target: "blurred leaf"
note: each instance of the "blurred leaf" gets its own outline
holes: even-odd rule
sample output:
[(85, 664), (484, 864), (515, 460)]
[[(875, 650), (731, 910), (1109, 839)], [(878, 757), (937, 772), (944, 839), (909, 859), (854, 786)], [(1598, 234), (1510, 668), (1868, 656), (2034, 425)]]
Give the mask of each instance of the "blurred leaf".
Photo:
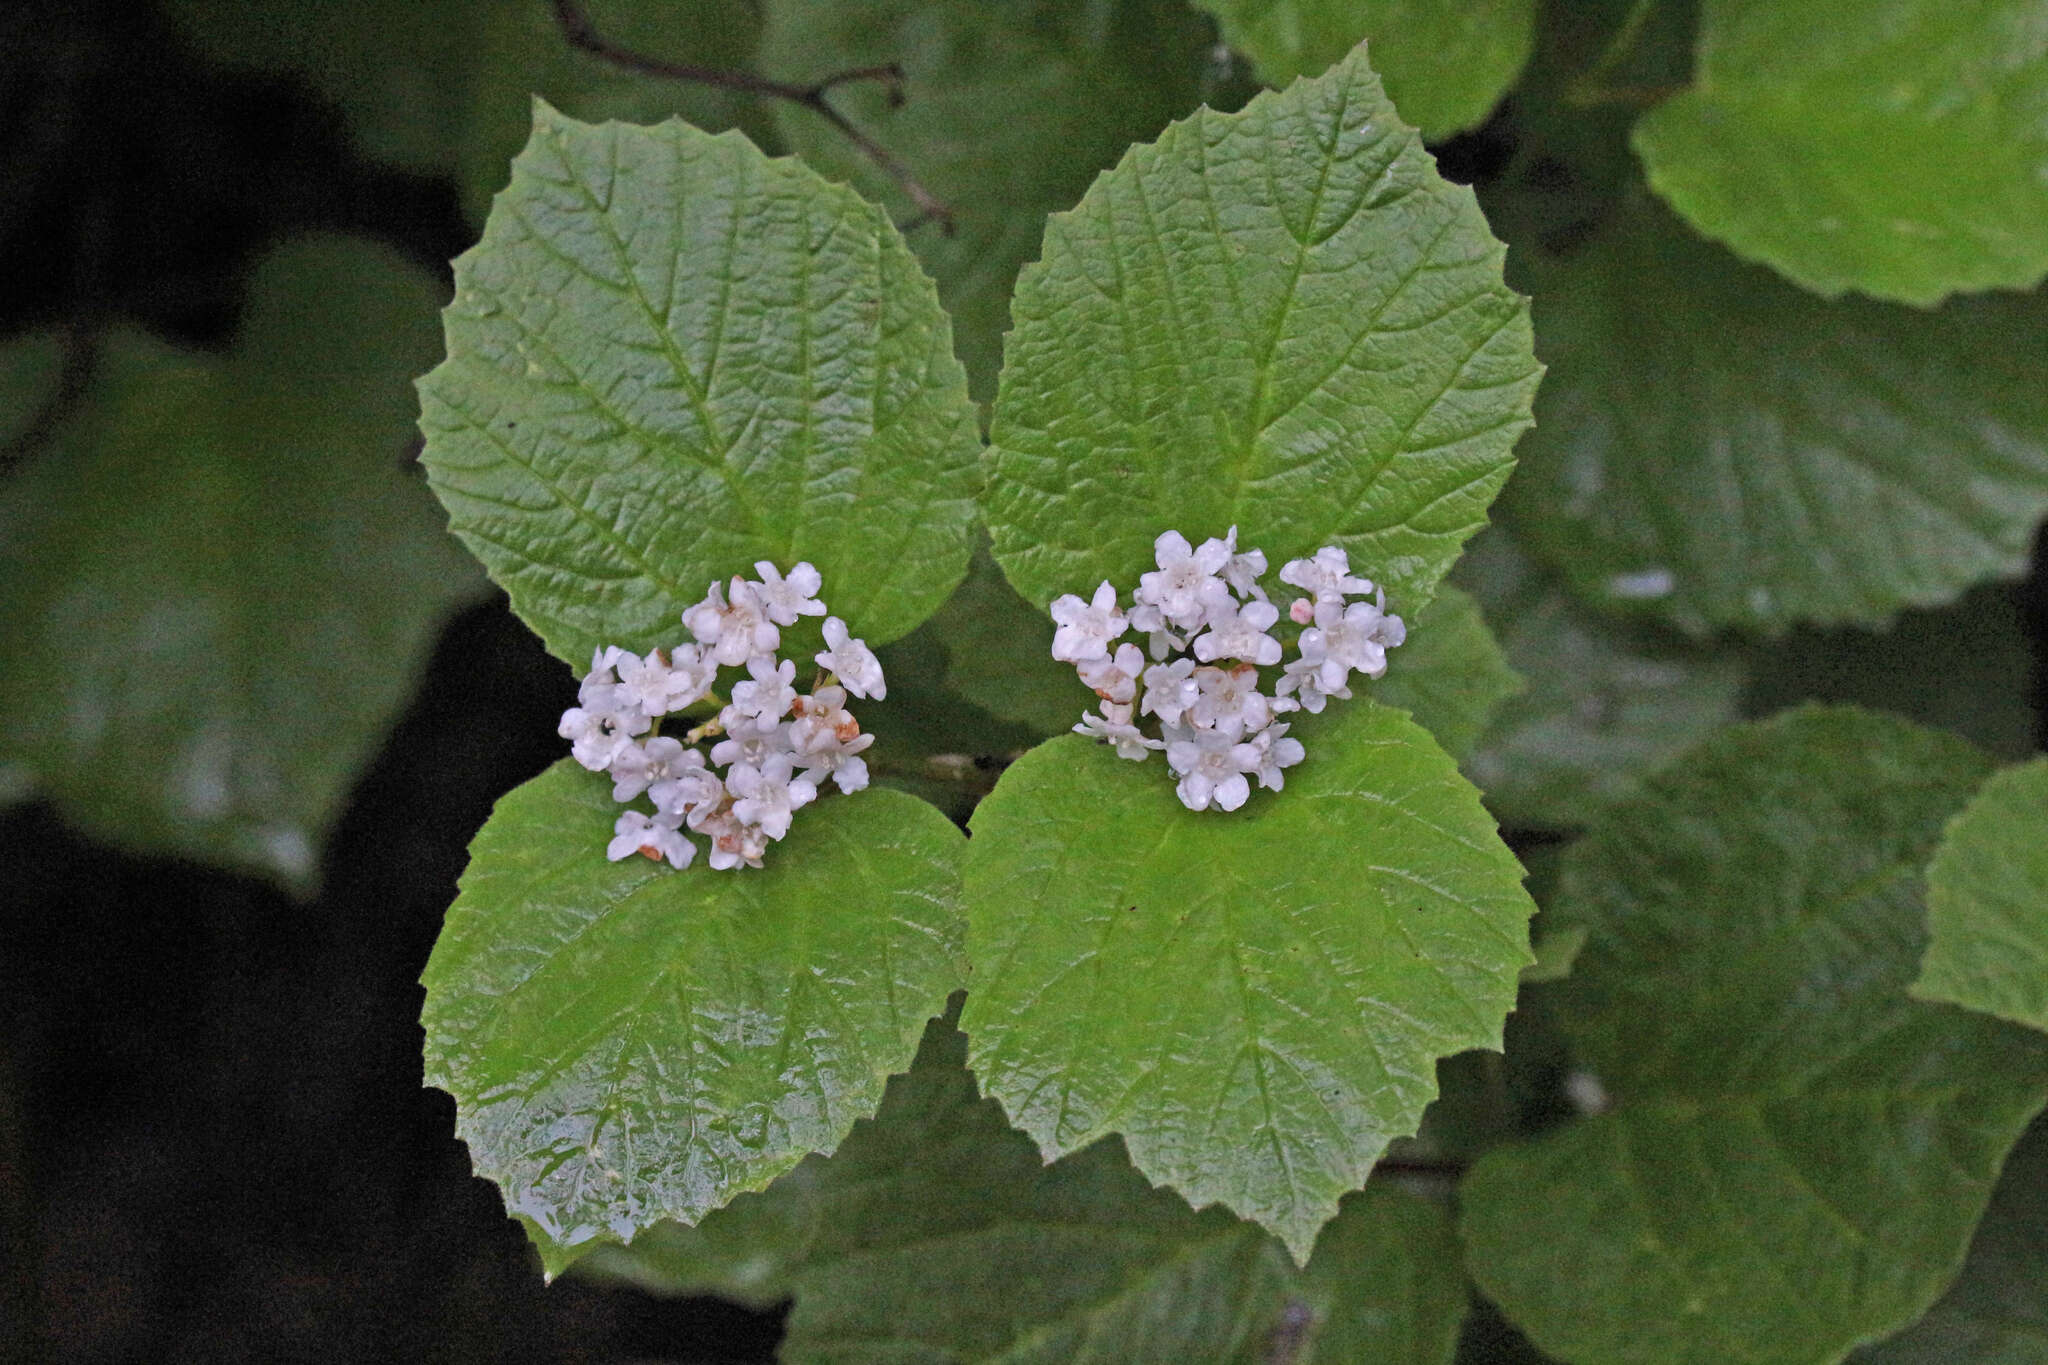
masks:
[(476, 1171), (499, 1184), (508, 1210), (526, 1224), (552, 1274), (601, 1240), (623, 1240), (663, 1218), (696, 1219), (836, 1144), (881, 1097), (885, 1080), (912, 1056), (926, 1021), (964, 980), (955, 892), (961, 835), (929, 805), (894, 791), (825, 798), (797, 820), (764, 869), (720, 873), (702, 865), (677, 870), (636, 857), (608, 863), (603, 849), (617, 808), (605, 779), (564, 760), (502, 799), (472, 846), (470, 863), (425, 972), (426, 1083), (451, 1092)]
[[(1177, 0), (816, 0), (768, 0), (761, 66), (776, 76), (807, 83), (850, 69), (894, 61), (904, 69), (906, 102), (892, 110), (884, 89), (872, 83), (845, 85), (831, 97), (853, 122), (891, 151), (924, 186), (955, 210), (957, 230), (949, 237), (930, 224), (910, 234), (913, 247), (937, 283), (976, 397), (985, 402), (994, 392), (1017, 268), (1038, 256), (1047, 214), (1071, 208), (1099, 171), (1211, 95), (1203, 81), (1214, 29)], [(850, 142), (807, 110), (778, 109), (779, 126), (790, 145), (827, 174), (850, 181), (905, 220), (918, 210)]]
[(1476, 538), (1455, 576), (1477, 596), (1512, 668), (1527, 682), (1525, 690), (1506, 699), (1484, 738), (1463, 766), (1498, 816), (1511, 827), (1556, 828), (1583, 825), (1607, 802), (1632, 790), (1638, 777), (1735, 719), (1745, 671), (1744, 655), (1724, 648), (1697, 646), (1650, 626), (1609, 621), (1577, 603), (1555, 580), (1532, 564), (1497, 527)]
[(509, 592), (515, 612), (574, 667), (605, 643), (641, 651), (673, 640), (680, 614), (713, 582), (762, 560), (816, 563), (834, 611), (874, 644), (905, 634), (940, 605), (967, 565), (979, 447), (973, 410), (933, 290), (879, 210), (787, 159), (769, 159), (735, 133), (711, 137), (677, 120), (652, 128), (581, 124), (539, 105), (533, 135), (477, 246), (456, 261), (456, 298), (444, 314), (449, 358), (421, 381), (426, 467), (454, 528)]
[[(1450, 1365), (1468, 1307), (1467, 1287), (1460, 1266), (1460, 1249), (1449, 1217), (1442, 1205), (1377, 1182), (1366, 1190), (1344, 1196), (1338, 1216), (1324, 1227), (1304, 1271), (1304, 1280), (1319, 1294), (1321, 1317), (1307, 1361), (1322, 1365)], [(1264, 1360), (1287, 1359), (1274, 1350)]]
[[(106, 336), (89, 387), (43, 448), (0, 487), (0, 636), (8, 642), (0, 672), (0, 750), (71, 818), (96, 836), (138, 850), (178, 854), (264, 873), (305, 894), (315, 882), (320, 844), (354, 780), (406, 698), (443, 616), (482, 585), (458, 547), (439, 531), (431, 501), (409, 476), (406, 452), (414, 408), (408, 380), (433, 358), (435, 285), (389, 251), (350, 239), (310, 237), (282, 247), (256, 265), (235, 351), (219, 358), (180, 351), (134, 331)], [(17, 372), (20, 355), (0, 350), (0, 372)], [(51, 343), (24, 344), (45, 368)]]
[(1448, 753), (1460, 760), (1467, 758), (1503, 704), (1523, 691), (1527, 684), (1508, 664), (1501, 647), (1487, 627), (1475, 600), (1460, 589), (1445, 586), (1411, 622), (1406, 643), (1390, 656), (1387, 675), (1367, 688), (1375, 700), (1408, 709)]
[(1419, 611), (1506, 477), (1537, 379), (1525, 302), (1500, 282), (1501, 253), (1468, 190), (1441, 181), (1416, 136), (1398, 120), (1362, 54), (1354, 54), (1327, 76), (1261, 95), (1236, 116), (1197, 112), (1102, 176), (1077, 208), (1048, 224), (1045, 260), (1022, 274), (993, 429), (993, 471), (984, 501), (998, 562), (1034, 606), (1105, 580), (1127, 585), (1152, 566), (1154, 537), (1171, 527), (1199, 540), (1238, 524), (1242, 543), (1263, 548), (1275, 563), (1340, 544), (1360, 571), (1386, 584), (1396, 611)]
[(1279, 87), (1299, 76), (1317, 76), (1364, 41), (1398, 111), (1428, 138), (1441, 138), (1481, 122), (1518, 74), (1531, 52), (1536, 0), (1195, 0), (1219, 18), (1226, 41), (1251, 56), (1262, 79)]
[(2038, 1365), (2048, 1362), (2048, 1208), (2048, 1124), (2037, 1122), (2008, 1158), (1958, 1280), (1925, 1317), (1899, 1335), (1851, 1357), (1861, 1365)]
[(2034, 295), (1962, 299), (1932, 313), (1861, 301), (1827, 304), (1695, 237), (1640, 194), (1606, 218), (1589, 242), (1563, 255), (1518, 243), (1516, 277), (1531, 287), (1549, 375), (1506, 507), (1517, 535), (1589, 599), (1615, 608), (1653, 612), (1697, 635), (1732, 626), (1778, 633), (1794, 622), (1881, 624), (1903, 607), (1950, 602), (1973, 583), (2023, 572), (2035, 527), (2048, 507), (2048, 388), (2040, 383), (2035, 359), (2048, 348), (2048, 311)]
[(946, 687), (1040, 737), (1067, 732), (1097, 703), (1094, 694), (1080, 681), (1073, 666), (1050, 658), (1053, 624), (1048, 614), (1024, 601), (1008, 584), (984, 545), (978, 546), (965, 580), (927, 625), (944, 648)]
[(1980, 586), (1949, 607), (1903, 612), (1886, 631), (1798, 628), (1769, 648), (1754, 651), (1744, 709), (1761, 716), (1807, 699), (1858, 704), (1957, 732), (2004, 758), (2022, 758), (2036, 749), (2035, 658), (2019, 596), (2011, 585)]
[(2038, 6), (2009, 0), (1874, 0), (1850, 6), (1781, 3), (1777, 0), (1704, 0), (1694, 86), (1654, 108), (1637, 126), (1633, 139), (1656, 189), (1699, 229), (1830, 298), (1849, 290), (1925, 306), (1959, 290), (2034, 286), (2048, 271), (2048, 125), (2048, 21)]
[[(415, 172), (454, 175), (471, 221), (480, 222), (530, 128), (534, 94), (587, 122), (612, 118), (649, 123), (677, 114), (709, 132), (740, 126), (765, 146), (772, 141), (770, 120), (754, 98), (684, 82), (639, 76), (570, 46), (545, 0), (166, 0), (172, 18), (206, 57), (233, 68), (296, 75), (341, 110), (365, 155)], [(622, 46), (658, 59), (723, 70), (748, 67), (760, 24), (754, 0), (587, 0), (584, 7), (599, 32)]]
[(964, 892), (975, 984), (965, 1011), (976, 1075), (1050, 1158), (1121, 1132), (1139, 1169), (1200, 1205), (1215, 1200), (1274, 1229), (1300, 1255), (1394, 1137), (1412, 1133), (1434, 1090), (1434, 1059), (1471, 1047), (1497, 1047), (1519, 968), (1529, 960), (1522, 872), (1451, 760), (1401, 712), (1361, 699), (1296, 723), (1308, 754), (1279, 792), (1260, 792), (1230, 815), (1186, 810), (1162, 765), (1134, 765), (1075, 735), (1048, 741), (1014, 763), (973, 818)]
[(1959, 739), (1868, 712), (1812, 708), (1724, 731), (1619, 804), (1564, 857), (1560, 887), (1544, 915), (1590, 930), (1571, 975), (1549, 991), (1578, 1057), (1614, 1098), (1613, 1109), (1484, 1157), (1460, 1187), (1467, 1261), (1482, 1289), (1546, 1351), (1576, 1362), (1826, 1362), (1917, 1317), (1953, 1277), (2006, 1152), (2048, 1093), (2048, 1040), (1996, 1021), (1906, 997), (1925, 940), (1922, 868), (1946, 821), (1982, 780), (1989, 760)]
[(2048, 1031), (2048, 757), (1996, 773), (1949, 825), (1928, 869), (1931, 941), (1912, 993), (1919, 998), (1955, 1004)]
[[(1535, 961), (1521, 972), (1520, 979), (1524, 984), (1554, 982), (1568, 977), (1590, 934), (1589, 926), (1578, 924), (1562, 926), (1548, 932), (1531, 932)], [(1542, 925), (1542, 916), (1538, 915), (1537, 924)]]

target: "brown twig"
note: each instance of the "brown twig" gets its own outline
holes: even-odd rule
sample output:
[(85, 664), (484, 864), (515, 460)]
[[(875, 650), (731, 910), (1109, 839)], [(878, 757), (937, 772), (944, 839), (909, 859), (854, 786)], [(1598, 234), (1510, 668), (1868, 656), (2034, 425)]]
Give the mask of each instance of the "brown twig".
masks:
[(948, 237), (955, 231), (955, 214), (949, 205), (925, 187), (891, 152), (859, 129), (826, 100), (827, 93), (844, 84), (866, 81), (882, 82), (891, 108), (898, 107), (905, 101), (905, 75), (897, 63), (847, 69), (808, 86), (787, 83), (745, 72), (702, 67), (651, 57), (616, 44), (598, 31), (578, 0), (553, 0), (555, 18), (568, 44), (616, 66), (642, 75), (783, 100), (810, 110), (833, 127), (877, 168), (890, 177), (916, 208), (914, 216), (902, 226), (905, 231), (928, 222), (935, 222)]
[(99, 357), (99, 333), (97, 320), (74, 319), (64, 330), (58, 371), (47, 394), (12, 439), (0, 444), (0, 476), (4, 476), (42, 449), (54, 436), (85, 395)]

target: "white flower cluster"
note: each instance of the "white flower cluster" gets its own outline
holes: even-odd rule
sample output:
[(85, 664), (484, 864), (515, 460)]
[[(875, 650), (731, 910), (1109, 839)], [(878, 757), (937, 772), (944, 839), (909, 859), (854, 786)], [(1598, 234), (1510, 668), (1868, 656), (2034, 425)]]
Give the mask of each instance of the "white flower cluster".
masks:
[[(1386, 671), (1386, 652), (1406, 639), (1402, 619), (1387, 613), (1384, 591), (1351, 573), (1345, 550), (1331, 546), (1281, 567), (1280, 580), (1306, 593), (1291, 602), (1286, 616), (1299, 630), (1296, 657), (1285, 664), (1270, 696), (1261, 690), (1261, 669), (1281, 664), (1285, 649), (1273, 632), (1282, 615), (1259, 582), (1268, 568), (1263, 551), (1237, 551), (1235, 527), (1195, 548), (1177, 531), (1164, 532), (1155, 542), (1156, 571), (1143, 574), (1128, 612), (1120, 607), (1117, 589), (1105, 580), (1089, 602), (1069, 593), (1052, 602), (1053, 658), (1075, 664), (1082, 679), (1101, 699), (1100, 711), (1086, 714), (1074, 731), (1113, 745), (1119, 756), (1136, 761), (1163, 749), (1181, 801), (1192, 810), (1236, 810), (1248, 799), (1252, 776), (1265, 788), (1281, 789), (1284, 769), (1302, 761), (1304, 750), (1279, 717), (1298, 710), (1320, 713), (1329, 698), (1350, 699), (1349, 674), (1378, 678)], [(1157, 717), (1161, 734), (1150, 738), (1138, 727), (1141, 716)], [(1119, 642), (1131, 630), (1147, 637), (1147, 649)]]
[[(760, 561), (757, 581), (734, 577), (726, 591), (714, 582), (704, 600), (683, 612), (682, 621), (696, 642), (639, 656), (612, 645), (597, 651), (579, 690), (579, 705), (565, 712), (558, 728), (579, 764), (612, 776), (614, 799), (624, 803), (646, 795), (654, 811), (630, 809), (619, 817), (607, 853), (614, 862), (637, 853), (683, 868), (697, 851), (684, 829), (709, 839), (711, 868), (759, 867), (768, 844), (787, 835), (794, 811), (812, 801), (827, 778), (848, 794), (868, 786), (864, 752), (873, 742), (844, 706), (848, 696), (882, 698), (887, 690), (879, 660), (837, 617), (827, 615), (822, 627), (827, 648), (814, 656), (821, 672), (807, 696), (795, 689), (796, 663), (777, 658), (781, 630), (804, 616), (825, 616), (820, 573), (808, 562), (798, 562), (785, 578), (770, 561)], [(746, 670), (715, 717), (678, 738), (658, 734), (661, 718), (711, 698), (721, 666)], [(708, 762), (695, 743), (716, 737)]]

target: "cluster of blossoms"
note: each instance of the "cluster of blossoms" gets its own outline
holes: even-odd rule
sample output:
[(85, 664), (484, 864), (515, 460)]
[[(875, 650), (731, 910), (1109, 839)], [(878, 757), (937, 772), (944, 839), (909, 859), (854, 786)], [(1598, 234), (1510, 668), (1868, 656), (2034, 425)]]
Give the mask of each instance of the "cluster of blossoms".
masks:
[[(759, 867), (768, 844), (787, 835), (794, 811), (812, 801), (828, 778), (849, 794), (869, 784), (864, 752), (873, 742), (845, 707), (847, 696), (883, 698), (887, 688), (876, 655), (817, 599), (822, 577), (809, 562), (798, 562), (785, 578), (770, 561), (757, 562), (758, 581), (734, 577), (726, 591), (714, 582), (705, 599), (683, 612), (682, 622), (696, 642), (640, 656), (611, 645), (596, 651), (575, 707), (564, 713), (559, 729), (580, 765), (611, 775), (614, 799), (626, 803), (645, 795), (655, 810), (630, 809), (619, 817), (607, 853), (614, 862), (636, 853), (682, 868), (697, 852), (684, 829), (709, 839), (712, 868)], [(822, 616), (826, 649), (813, 657), (821, 670), (807, 695), (795, 690), (796, 663), (778, 658), (782, 631), (803, 616)], [(703, 701), (720, 702), (715, 690), (720, 667), (745, 668), (717, 715), (678, 738), (660, 734), (661, 720)], [(716, 738), (708, 759), (694, 744)]]
[[(1403, 621), (1387, 613), (1384, 591), (1351, 573), (1346, 552), (1334, 546), (1282, 566), (1279, 580), (1300, 590), (1285, 615), (1299, 629), (1296, 657), (1284, 664), (1270, 696), (1262, 690), (1261, 669), (1281, 664), (1285, 651), (1274, 631), (1282, 615), (1259, 582), (1268, 567), (1263, 551), (1237, 551), (1235, 528), (1194, 548), (1177, 530), (1164, 533), (1155, 542), (1156, 571), (1143, 574), (1127, 612), (1113, 584), (1102, 582), (1089, 602), (1069, 593), (1052, 602), (1054, 659), (1075, 664), (1083, 682), (1101, 698), (1100, 711), (1085, 715), (1075, 731), (1113, 745), (1120, 756), (1135, 761), (1162, 749), (1183, 803), (1192, 810), (1237, 810), (1249, 798), (1251, 777), (1272, 790), (1284, 785), (1284, 769), (1301, 761), (1305, 750), (1280, 717), (1298, 710), (1320, 713), (1330, 698), (1349, 699), (1352, 672), (1377, 679), (1386, 669), (1386, 652), (1406, 639)], [(1157, 717), (1160, 735), (1151, 738), (1139, 728), (1142, 716)], [(1146, 650), (1120, 640), (1132, 630), (1146, 638)]]

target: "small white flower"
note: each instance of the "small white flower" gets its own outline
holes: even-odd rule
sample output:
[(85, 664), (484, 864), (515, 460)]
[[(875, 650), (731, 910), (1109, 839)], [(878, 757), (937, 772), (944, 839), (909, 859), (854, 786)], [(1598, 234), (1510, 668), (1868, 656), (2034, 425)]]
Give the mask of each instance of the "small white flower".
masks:
[(717, 765), (748, 763), (758, 766), (774, 753), (787, 752), (788, 746), (785, 726), (775, 722), (762, 723), (742, 717), (736, 717), (737, 724), (726, 725), (724, 737), (713, 746), (710, 754), (711, 762)]
[(1170, 736), (1165, 751), (1170, 768), (1181, 776), (1175, 790), (1185, 807), (1200, 812), (1213, 804), (1226, 812), (1240, 808), (1249, 797), (1250, 787), (1246, 774), (1258, 770), (1262, 758), (1255, 745), (1235, 741), (1219, 732), (1181, 729)]
[(816, 785), (807, 778), (794, 776), (789, 754), (770, 754), (761, 765), (736, 763), (726, 777), (726, 787), (733, 797), (732, 814), (740, 823), (756, 827), (771, 840), (779, 840), (787, 835), (794, 811), (809, 803), (817, 794)]
[(1166, 725), (1179, 725), (1185, 711), (1199, 701), (1200, 691), (1192, 676), (1196, 666), (1193, 660), (1182, 658), (1169, 663), (1156, 664), (1147, 668), (1143, 676), (1145, 691), (1140, 708), (1141, 713), (1155, 715)]
[(1352, 695), (1347, 686), (1324, 688), (1321, 683), (1325, 661), (1319, 652), (1313, 656), (1306, 654), (1288, 664), (1276, 686), (1275, 711), (1299, 709), (1314, 714), (1320, 714), (1329, 698), (1348, 700)]
[(615, 821), (615, 835), (607, 847), (607, 858), (617, 862), (637, 852), (657, 861), (665, 859), (677, 869), (688, 866), (697, 850), (668, 817), (628, 810)]
[(1262, 787), (1272, 790), (1280, 790), (1284, 784), (1283, 769), (1301, 762), (1305, 756), (1305, 750), (1300, 741), (1285, 737), (1290, 725), (1284, 722), (1271, 725), (1251, 736), (1247, 741), (1260, 757), (1256, 773)]
[(660, 813), (685, 819), (692, 829), (700, 828), (704, 821), (722, 806), (727, 795), (722, 780), (705, 765), (695, 749), (687, 752), (698, 761), (692, 765), (687, 759), (668, 776), (651, 784), (647, 792)]
[(882, 668), (877, 657), (861, 639), (851, 637), (844, 622), (835, 616), (827, 616), (822, 631), (828, 648), (815, 656), (816, 664), (834, 674), (845, 689), (855, 697), (881, 699), (886, 698), (886, 686)]
[(785, 578), (771, 561), (757, 561), (754, 566), (761, 579), (757, 586), (757, 596), (765, 615), (779, 626), (793, 626), (800, 616), (820, 616), (826, 614), (826, 607), (816, 596), (821, 586), (821, 575), (808, 561), (798, 561)]
[(1051, 602), (1049, 612), (1057, 627), (1050, 654), (1057, 661), (1077, 663), (1108, 657), (1110, 642), (1122, 636), (1127, 628), (1127, 617), (1118, 607), (1116, 589), (1105, 580), (1095, 592), (1092, 602), (1085, 603), (1075, 594), (1065, 594)]
[(1119, 646), (1113, 657), (1088, 661), (1076, 665), (1082, 681), (1103, 699), (1112, 703), (1127, 704), (1133, 701), (1138, 677), (1146, 668), (1144, 654), (1133, 644), (1126, 643)]
[(1129, 760), (1142, 760), (1151, 751), (1165, 748), (1163, 741), (1148, 739), (1138, 729), (1133, 721), (1132, 709), (1129, 705), (1104, 702), (1099, 712), (1086, 713), (1072, 732), (1112, 744), (1119, 757)]
[(1267, 572), (1268, 562), (1262, 550), (1255, 549), (1235, 553), (1237, 528), (1232, 525), (1225, 540), (1225, 545), (1232, 553), (1220, 571), (1220, 575), (1235, 593), (1244, 598), (1260, 601), (1266, 601), (1266, 593), (1258, 580)]
[(1326, 546), (1317, 551), (1313, 559), (1290, 560), (1280, 571), (1281, 581), (1303, 589), (1320, 600), (1342, 599), (1346, 594), (1365, 594), (1375, 590), (1371, 580), (1350, 576), (1347, 552), (1337, 546)]
[(709, 863), (714, 870), (733, 870), (743, 865), (760, 869), (769, 839), (762, 830), (739, 821), (729, 805), (718, 812), (704, 824), (700, 831), (711, 840)]
[(1139, 603), (1127, 614), (1130, 627), (1147, 635), (1147, 652), (1154, 661), (1163, 661), (1173, 653), (1185, 647), (1186, 639), (1167, 628), (1164, 616), (1157, 606), (1147, 603)]
[(618, 693), (650, 717), (684, 709), (708, 692), (716, 676), (716, 666), (704, 658), (702, 650), (693, 645), (683, 645), (674, 651), (673, 660), (665, 659), (658, 649), (650, 651), (644, 658), (625, 651), (617, 651)]
[(718, 584), (711, 584), (706, 599), (682, 612), (682, 622), (720, 666), (737, 666), (756, 653), (773, 654), (780, 646), (780, 634), (776, 625), (767, 617), (757, 586), (736, 575), (731, 581), (731, 601), (727, 603)]
[(1362, 602), (1343, 603), (1340, 599), (1324, 598), (1317, 602), (1314, 627), (1303, 631), (1299, 644), (1303, 658), (1316, 658), (1319, 668), (1319, 685), (1326, 694), (1335, 695), (1344, 685), (1348, 669), (1375, 679), (1385, 674), (1387, 649), (1405, 640), (1405, 627), (1400, 618), (1386, 615), (1381, 604)]
[(604, 704), (571, 708), (564, 712), (558, 725), (558, 735), (572, 741), (572, 755), (579, 764), (592, 771), (605, 771), (634, 737), (647, 732), (651, 727), (651, 719), (635, 708), (621, 704), (612, 686), (600, 689), (608, 695), (592, 698)]
[(788, 713), (797, 696), (794, 686), (795, 664), (791, 661), (778, 661), (771, 655), (757, 655), (749, 658), (746, 665), (751, 679), (737, 683), (732, 687), (732, 701), (721, 714), (722, 723), (730, 730), (742, 721), (748, 721), (760, 726), (772, 725)]
[(840, 687), (827, 686), (811, 696), (796, 699), (797, 718), (787, 726), (788, 739), (797, 764), (805, 769), (804, 776), (817, 784), (829, 776), (845, 794), (865, 789), (870, 779), (865, 761), (858, 756), (874, 743), (874, 735), (862, 733), (856, 720), (844, 707), (846, 692)]
[(1184, 719), (1196, 727), (1215, 730), (1232, 738), (1261, 729), (1270, 723), (1273, 714), (1270, 700), (1260, 692), (1258, 670), (1250, 665), (1240, 665), (1231, 671), (1210, 667), (1196, 668), (1193, 677), (1198, 689), (1198, 697)]
[(1227, 609), (1232, 603), (1229, 586), (1217, 576), (1232, 556), (1230, 548), (1223, 540), (1210, 539), (1196, 551), (1178, 531), (1167, 531), (1155, 540), (1155, 559), (1159, 570), (1142, 574), (1136, 600), (1158, 607), (1168, 625), (1187, 633), (1199, 629), (1213, 611)]
[(1193, 645), (1197, 658), (1206, 663), (1221, 659), (1237, 659), (1259, 665), (1278, 664), (1283, 652), (1279, 641), (1267, 633), (1278, 620), (1278, 609), (1268, 601), (1252, 601), (1232, 610), (1217, 613), (1210, 618), (1209, 629), (1195, 639)]
[(685, 748), (675, 737), (657, 736), (642, 743), (628, 742), (615, 756), (609, 770), (614, 782), (613, 799), (621, 802), (633, 799), (656, 783), (679, 777), (691, 770), (704, 770), (704, 759), (698, 751)]

